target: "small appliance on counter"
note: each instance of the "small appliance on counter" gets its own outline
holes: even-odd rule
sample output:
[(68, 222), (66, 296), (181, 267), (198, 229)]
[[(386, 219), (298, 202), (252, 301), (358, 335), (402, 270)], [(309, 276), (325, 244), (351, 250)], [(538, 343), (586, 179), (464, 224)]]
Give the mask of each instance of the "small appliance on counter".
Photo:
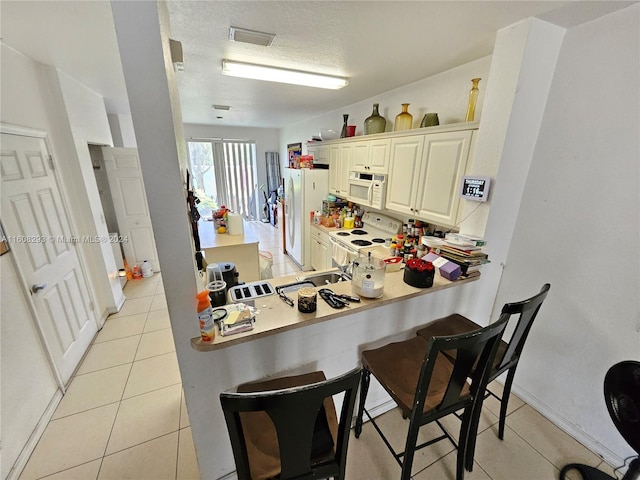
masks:
[[(242, 283), (238, 281), (239, 274), (236, 270), (235, 264), (231, 262), (227, 262), (225, 263), (212, 263), (207, 265), (206, 272), (206, 283), (207, 287), (210, 291), (210, 297), (215, 306), (223, 305), (227, 303), (227, 292), (232, 288)], [(212, 286), (213, 290), (208, 286), (215, 282)], [(219, 303), (223, 300), (224, 298), (224, 303)], [(224, 286), (220, 285), (224, 282)]]
[(358, 295), (367, 298), (378, 298), (383, 295), (386, 264), (383, 260), (372, 256), (369, 251), (367, 256), (359, 256), (353, 263), (353, 274), (351, 284), (353, 292)]

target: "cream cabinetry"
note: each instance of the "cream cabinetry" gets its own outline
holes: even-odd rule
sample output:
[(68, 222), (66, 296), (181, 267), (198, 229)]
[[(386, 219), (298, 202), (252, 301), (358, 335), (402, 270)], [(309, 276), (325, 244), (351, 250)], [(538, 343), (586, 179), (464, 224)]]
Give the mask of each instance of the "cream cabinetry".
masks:
[(408, 136), (391, 139), (391, 157), (387, 191), (386, 208), (395, 212), (442, 226), (454, 226), (457, 221), (459, 201), (458, 190), (460, 180), (467, 166), (472, 136), (472, 130), (458, 131)]
[(314, 270), (324, 270), (332, 267), (332, 256), (331, 243), (329, 239), (329, 235), (318, 227), (312, 226), (311, 231), (311, 265)]
[(385, 139), (367, 140), (354, 143), (352, 159), (350, 170), (367, 173), (384, 174), (388, 173), (389, 164), (391, 140), (387, 138)]
[(329, 164), (329, 147), (325, 145), (308, 145), (307, 150), (308, 154), (314, 156), (314, 163)]
[(345, 198), (348, 193), (348, 183), (349, 171), (353, 150), (353, 144), (345, 144), (329, 145), (329, 193)]

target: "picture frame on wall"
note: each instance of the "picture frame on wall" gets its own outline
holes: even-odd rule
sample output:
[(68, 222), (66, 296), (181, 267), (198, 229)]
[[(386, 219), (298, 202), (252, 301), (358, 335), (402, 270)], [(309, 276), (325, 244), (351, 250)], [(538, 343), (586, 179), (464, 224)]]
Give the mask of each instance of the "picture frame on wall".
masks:
[(299, 165), (300, 159), (301, 154), (302, 156), (302, 142), (287, 144), (288, 152), (288, 164), (289, 168), (299, 168), (295, 165)]

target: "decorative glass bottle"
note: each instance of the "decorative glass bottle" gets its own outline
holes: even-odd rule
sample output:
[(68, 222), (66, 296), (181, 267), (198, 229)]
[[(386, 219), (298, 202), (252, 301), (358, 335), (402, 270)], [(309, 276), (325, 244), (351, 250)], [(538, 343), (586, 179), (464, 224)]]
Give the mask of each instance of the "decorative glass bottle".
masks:
[(481, 78), (474, 78), (470, 81), (472, 81), (472, 89), (470, 90), (468, 108), (465, 120), (467, 122), (474, 121), (476, 102), (477, 104), (477, 98), (479, 93), (478, 84)]
[(439, 120), (438, 115), (437, 113), (426, 113), (424, 116), (420, 125), (421, 128), (440, 125), (439, 124)]
[(386, 126), (386, 119), (378, 113), (379, 104), (375, 103), (373, 106), (373, 110), (371, 115), (365, 119), (364, 126), (364, 135), (379, 133), (384, 133)]
[(402, 112), (395, 117), (394, 131), (399, 131), (408, 130), (412, 128), (413, 121), (413, 117), (409, 112), (408, 114), (408, 109), (409, 103), (402, 103)]
[(340, 138), (346, 138), (347, 136), (347, 130), (348, 114), (343, 114), (343, 126), (341, 131)]

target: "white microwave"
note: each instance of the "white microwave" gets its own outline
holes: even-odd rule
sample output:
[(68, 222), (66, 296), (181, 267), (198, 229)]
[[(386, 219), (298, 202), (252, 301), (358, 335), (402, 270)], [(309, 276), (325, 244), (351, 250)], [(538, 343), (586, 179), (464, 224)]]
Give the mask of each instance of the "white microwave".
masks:
[(369, 207), (380, 210), (384, 209), (385, 196), (386, 192), (386, 175), (355, 172), (351, 171), (349, 175), (348, 190), (347, 199), (362, 206)]

